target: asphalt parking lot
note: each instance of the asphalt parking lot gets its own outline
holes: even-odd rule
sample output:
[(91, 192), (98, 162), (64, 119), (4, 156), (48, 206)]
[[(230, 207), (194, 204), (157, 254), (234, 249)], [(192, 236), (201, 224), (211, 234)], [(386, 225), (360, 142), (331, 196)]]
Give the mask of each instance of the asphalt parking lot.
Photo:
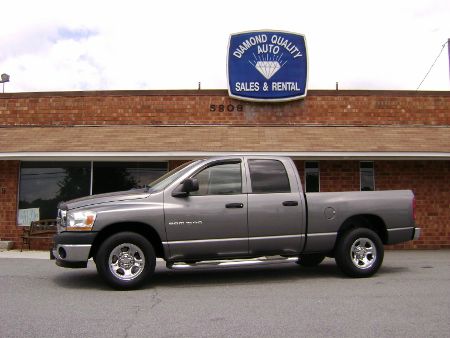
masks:
[(14, 255), (0, 254), (0, 337), (306, 337), (450, 337), (450, 250), (438, 251), (386, 251), (384, 265), (376, 276), (366, 279), (352, 279), (341, 276), (333, 260), (327, 259), (317, 268), (301, 268), (294, 264), (283, 264), (254, 267), (181, 271), (167, 270), (163, 262), (159, 262), (153, 279), (141, 290), (124, 292), (112, 291), (103, 284), (97, 275), (94, 264), (90, 261), (88, 269), (71, 270), (57, 267), (51, 260), (31, 258), (32, 254)]

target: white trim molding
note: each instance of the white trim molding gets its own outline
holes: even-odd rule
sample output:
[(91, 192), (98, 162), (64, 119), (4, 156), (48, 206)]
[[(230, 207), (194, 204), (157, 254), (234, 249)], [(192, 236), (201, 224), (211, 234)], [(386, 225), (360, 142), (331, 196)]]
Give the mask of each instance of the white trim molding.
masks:
[(450, 160), (450, 152), (345, 152), (340, 151), (334, 152), (275, 152), (271, 151), (265, 152), (224, 152), (182, 151), (169, 151), (165, 152), (0, 152), (0, 160), (42, 161), (104, 161), (148, 161), (176, 159), (190, 159), (219, 156), (237, 155), (250, 156), (258, 155), (277, 156), (285, 156), (300, 160), (400, 160)]

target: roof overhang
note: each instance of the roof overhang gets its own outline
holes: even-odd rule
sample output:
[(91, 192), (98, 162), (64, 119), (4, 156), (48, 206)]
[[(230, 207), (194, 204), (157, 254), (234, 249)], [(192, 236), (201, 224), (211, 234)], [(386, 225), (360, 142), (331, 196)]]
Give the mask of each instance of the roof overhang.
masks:
[(37, 127), (14, 127), (0, 128), (0, 159), (6, 160), (39, 161), (55, 160), (68, 161), (112, 161), (187, 159), (235, 154), (254, 155), (266, 154), (291, 157), (295, 159), (348, 160), (394, 160), (398, 159), (407, 160), (450, 160), (450, 127), (416, 126), (208, 126), (150, 126), (122, 125), (116, 126)]

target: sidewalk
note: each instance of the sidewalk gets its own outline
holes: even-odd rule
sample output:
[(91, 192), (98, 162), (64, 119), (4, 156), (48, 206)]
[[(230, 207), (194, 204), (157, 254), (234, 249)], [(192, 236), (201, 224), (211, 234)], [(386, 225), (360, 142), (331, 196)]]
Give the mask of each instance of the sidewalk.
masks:
[(20, 250), (10, 250), (8, 251), (0, 251), (0, 259), (5, 258), (12, 258), (43, 259), (49, 259), (49, 251), (41, 251), (27, 250), (23, 250), (21, 253)]

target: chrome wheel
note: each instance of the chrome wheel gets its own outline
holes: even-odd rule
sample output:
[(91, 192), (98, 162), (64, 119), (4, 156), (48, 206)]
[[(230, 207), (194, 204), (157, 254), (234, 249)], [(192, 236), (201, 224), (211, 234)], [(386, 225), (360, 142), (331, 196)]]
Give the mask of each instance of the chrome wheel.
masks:
[(353, 243), (351, 247), (350, 254), (352, 263), (359, 269), (367, 269), (371, 268), (376, 261), (377, 257), (377, 252), (376, 247), (373, 241), (368, 238), (357, 238)]
[(144, 269), (145, 265), (145, 257), (143, 251), (137, 246), (133, 244), (129, 243), (123, 243), (116, 246), (110, 253), (108, 262), (111, 273), (117, 278), (121, 280), (131, 280), (137, 277), (141, 274)]

